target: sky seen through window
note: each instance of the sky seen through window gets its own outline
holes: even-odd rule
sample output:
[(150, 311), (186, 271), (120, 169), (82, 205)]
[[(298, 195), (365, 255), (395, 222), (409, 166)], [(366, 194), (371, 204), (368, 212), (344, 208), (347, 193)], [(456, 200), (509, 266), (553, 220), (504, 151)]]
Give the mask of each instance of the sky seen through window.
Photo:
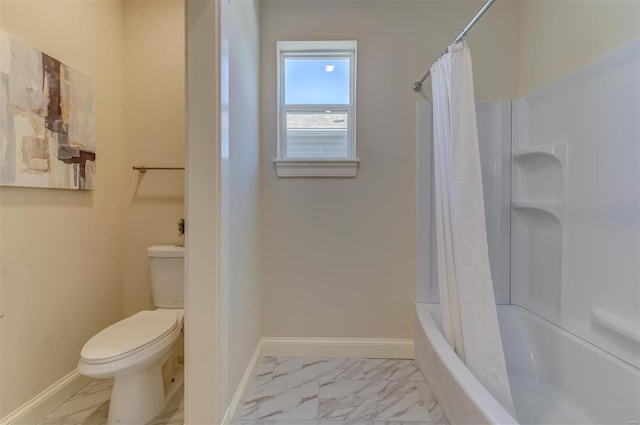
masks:
[(296, 104), (304, 104), (315, 105), (327, 104), (348, 105), (350, 96), (349, 67), (349, 58), (304, 59), (284, 59), (285, 77), (285, 104), (289, 105)]

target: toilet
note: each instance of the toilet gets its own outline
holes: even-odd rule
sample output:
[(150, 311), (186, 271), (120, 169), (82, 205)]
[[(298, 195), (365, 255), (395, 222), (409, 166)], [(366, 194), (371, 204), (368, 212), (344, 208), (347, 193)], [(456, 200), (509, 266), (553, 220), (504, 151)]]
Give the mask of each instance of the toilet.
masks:
[(92, 337), (83, 347), (78, 365), (78, 371), (84, 375), (97, 378), (114, 378), (107, 424), (147, 424), (165, 408), (167, 402), (183, 385), (183, 368), (178, 363), (178, 352), (176, 346), (183, 328), (184, 306), (184, 247), (168, 245), (158, 245), (147, 248), (150, 265), (152, 297), (157, 310), (143, 311), (110, 326)]

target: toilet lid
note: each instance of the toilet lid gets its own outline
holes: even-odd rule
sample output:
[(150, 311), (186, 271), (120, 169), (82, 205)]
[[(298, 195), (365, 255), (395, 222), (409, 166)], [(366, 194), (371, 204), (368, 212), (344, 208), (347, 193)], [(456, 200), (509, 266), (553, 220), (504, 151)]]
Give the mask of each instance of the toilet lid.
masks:
[(128, 318), (114, 324), (103, 330), (90, 339), (84, 346), (81, 352), (81, 358), (90, 363), (101, 363), (118, 360), (141, 350), (170, 333), (178, 326), (178, 320), (177, 313), (172, 310), (155, 310), (151, 311), (142, 311)]

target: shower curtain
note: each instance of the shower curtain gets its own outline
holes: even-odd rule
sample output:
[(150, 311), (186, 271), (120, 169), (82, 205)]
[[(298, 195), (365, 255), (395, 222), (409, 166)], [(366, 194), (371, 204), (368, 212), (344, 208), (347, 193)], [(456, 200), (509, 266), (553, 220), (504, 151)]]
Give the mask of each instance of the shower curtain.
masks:
[(464, 42), (450, 46), (448, 50), (431, 68), (433, 102), (435, 206), (438, 278), (445, 336), (460, 358), (497, 400), (510, 412), (514, 413), (498, 322), (488, 255), (473, 83), (470, 50)]

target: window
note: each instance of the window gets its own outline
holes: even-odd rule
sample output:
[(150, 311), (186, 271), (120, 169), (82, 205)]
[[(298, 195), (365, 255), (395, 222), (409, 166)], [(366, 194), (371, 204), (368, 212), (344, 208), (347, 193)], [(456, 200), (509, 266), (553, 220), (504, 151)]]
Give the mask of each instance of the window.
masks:
[(358, 164), (355, 139), (355, 111), (356, 41), (279, 41), (278, 46), (278, 150), (275, 162), (278, 177), (355, 177)]

